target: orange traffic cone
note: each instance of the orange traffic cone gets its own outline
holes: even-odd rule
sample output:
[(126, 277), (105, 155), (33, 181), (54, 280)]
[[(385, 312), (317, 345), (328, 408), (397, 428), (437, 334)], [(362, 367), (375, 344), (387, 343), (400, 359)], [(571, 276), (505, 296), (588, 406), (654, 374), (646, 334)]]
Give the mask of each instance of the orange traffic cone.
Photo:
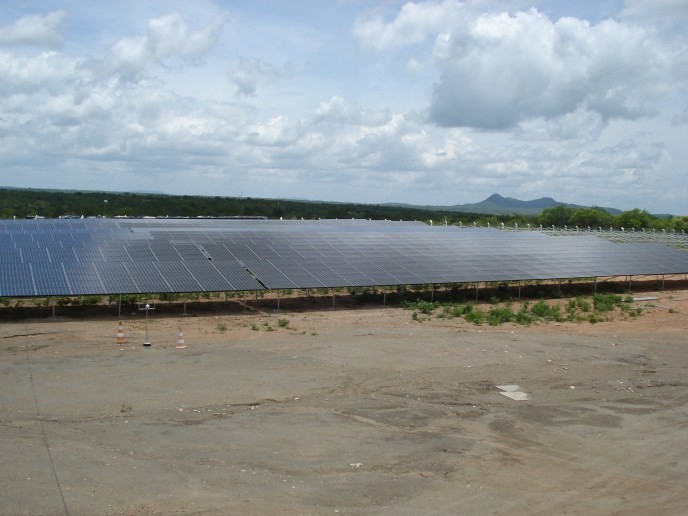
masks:
[(119, 321), (118, 328), (117, 326), (116, 342), (117, 344), (121, 344), (125, 342), (124, 332), (123, 327), (122, 321)]
[(180, 326), (176, 344), (176, 348), (178, 349), (182, 349), (187, 347), (184, 340), (183, 333)]

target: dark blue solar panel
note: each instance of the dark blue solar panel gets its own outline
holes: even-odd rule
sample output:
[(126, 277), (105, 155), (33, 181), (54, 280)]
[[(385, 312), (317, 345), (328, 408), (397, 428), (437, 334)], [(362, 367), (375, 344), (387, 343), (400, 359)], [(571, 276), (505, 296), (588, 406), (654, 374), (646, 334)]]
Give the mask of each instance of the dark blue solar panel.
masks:
[[(627, 275), (688, 273), (688, 253), (662, 244), (638, 241), (615, 243), (595, 233), (566, 234), (443, 227), (431, 228), (421, 223), (403, 223), (387, 221), (361, 221), (173, 220), (149, 220), (0, 220), (0, 295), (17, 296), (217, 290), (250, 290), (266, 288), (300, 288), (514, 280)], [(630, 238), (618, 233), (614, 238)]]
[(170, 286), (165, 279), (160, 273), (154, 263), (150, 262), (136, 262), (132, 263), (124, 263), (126, 269), (137, 287), (139, 292), (145, 293), (154, 292), (176, 292), (177, 290)]
[(112, 292), (106, 288), (101, 280), (94, 263), (82, 264), (73, 262), (63, 264), (63, 268), (70, 286), (70, 293), (73, 295), (89, 295), (106, 294)]
[(32, 273), (29, 264), (13, 263), (7, 263), (0, 267), (0, 296), (5, 297), (14, 297), (35, 296), (36, 292), (33, 281)]
[(36, 295), (41, 296), (52, 296), (71, 295), (72, 293), (68, 283), (61, 264), (55, 264), (45, 261), (44, 262), (31, 264), (31, 270), (34, 280), (36, 291)]

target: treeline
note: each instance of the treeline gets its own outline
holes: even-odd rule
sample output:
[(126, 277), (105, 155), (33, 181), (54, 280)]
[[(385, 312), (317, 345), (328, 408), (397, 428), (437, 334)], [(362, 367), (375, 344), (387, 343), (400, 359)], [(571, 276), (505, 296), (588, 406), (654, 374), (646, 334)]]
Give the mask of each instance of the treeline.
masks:
[(577, 209), (561, 206), (546, 209), (538, 216), (515, 215), (489, 215), (442, 210), (433, 210), (364, 204), (315, 202), (275, 199), (187, 196), (102, 192), (54, 191), (26, 189), (0, 189), (0, 219), (23, 218), (36, 215), (48, 218), (70, 215), (89, 217), (111, 217), (124, 215), (133, 217), (154, 216), (184, 217), (263, 216), (273, 219), (342, 219), (346, 218), (431, 221), (435, 224), (494, 226), (502, 225), (525, 227), (529, 224), (533, 227), (564, 227), (585, 229), (612, 228), (688, 231), (688, 216), (656, 217), (643, 210), (633, 209), (614, 216), (602, 209), (594, 207)]

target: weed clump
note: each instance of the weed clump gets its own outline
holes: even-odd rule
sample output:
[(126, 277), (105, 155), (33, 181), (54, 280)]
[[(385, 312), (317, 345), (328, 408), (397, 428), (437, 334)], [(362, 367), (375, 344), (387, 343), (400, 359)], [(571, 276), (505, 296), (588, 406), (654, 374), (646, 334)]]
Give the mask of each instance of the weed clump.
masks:
[(531, 309), (531, 313), (540, 318), (549, 321), (561, 321), (562, 319), (561, 310), (559, 306), (549, 305), (542, 300), (535, 303)]

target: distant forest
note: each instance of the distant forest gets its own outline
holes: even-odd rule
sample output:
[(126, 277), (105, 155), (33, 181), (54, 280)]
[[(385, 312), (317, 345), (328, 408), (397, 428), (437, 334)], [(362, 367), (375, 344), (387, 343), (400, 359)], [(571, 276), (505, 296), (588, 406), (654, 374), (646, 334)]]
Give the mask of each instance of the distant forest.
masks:
[(194, 217), (262, 216), (272, 219), (338, 219), (353, 218), (360, 219), (417, 220), (435, 224), (493, 226), (501, 225), (525, 227), (529, 224), (533, 227), (567, 227), (615, 229), (625, 228), (688, 231), (688, 216), (656, 217), (644, 210), (634, 209), (613, 216), (601, 208), (572, 208), (561, 206), (544, 209), (539, 215), (494, 215), (380, 205), (251, 198), (187, 196), (130, 193), (62, 191), (0, 188), (0, 219), (24, 218), (37, 215), (48, 219), (68, 215), (90, 217), (104, 216), (110, 218), (116, 216), (141, 217), (145, 216)]

